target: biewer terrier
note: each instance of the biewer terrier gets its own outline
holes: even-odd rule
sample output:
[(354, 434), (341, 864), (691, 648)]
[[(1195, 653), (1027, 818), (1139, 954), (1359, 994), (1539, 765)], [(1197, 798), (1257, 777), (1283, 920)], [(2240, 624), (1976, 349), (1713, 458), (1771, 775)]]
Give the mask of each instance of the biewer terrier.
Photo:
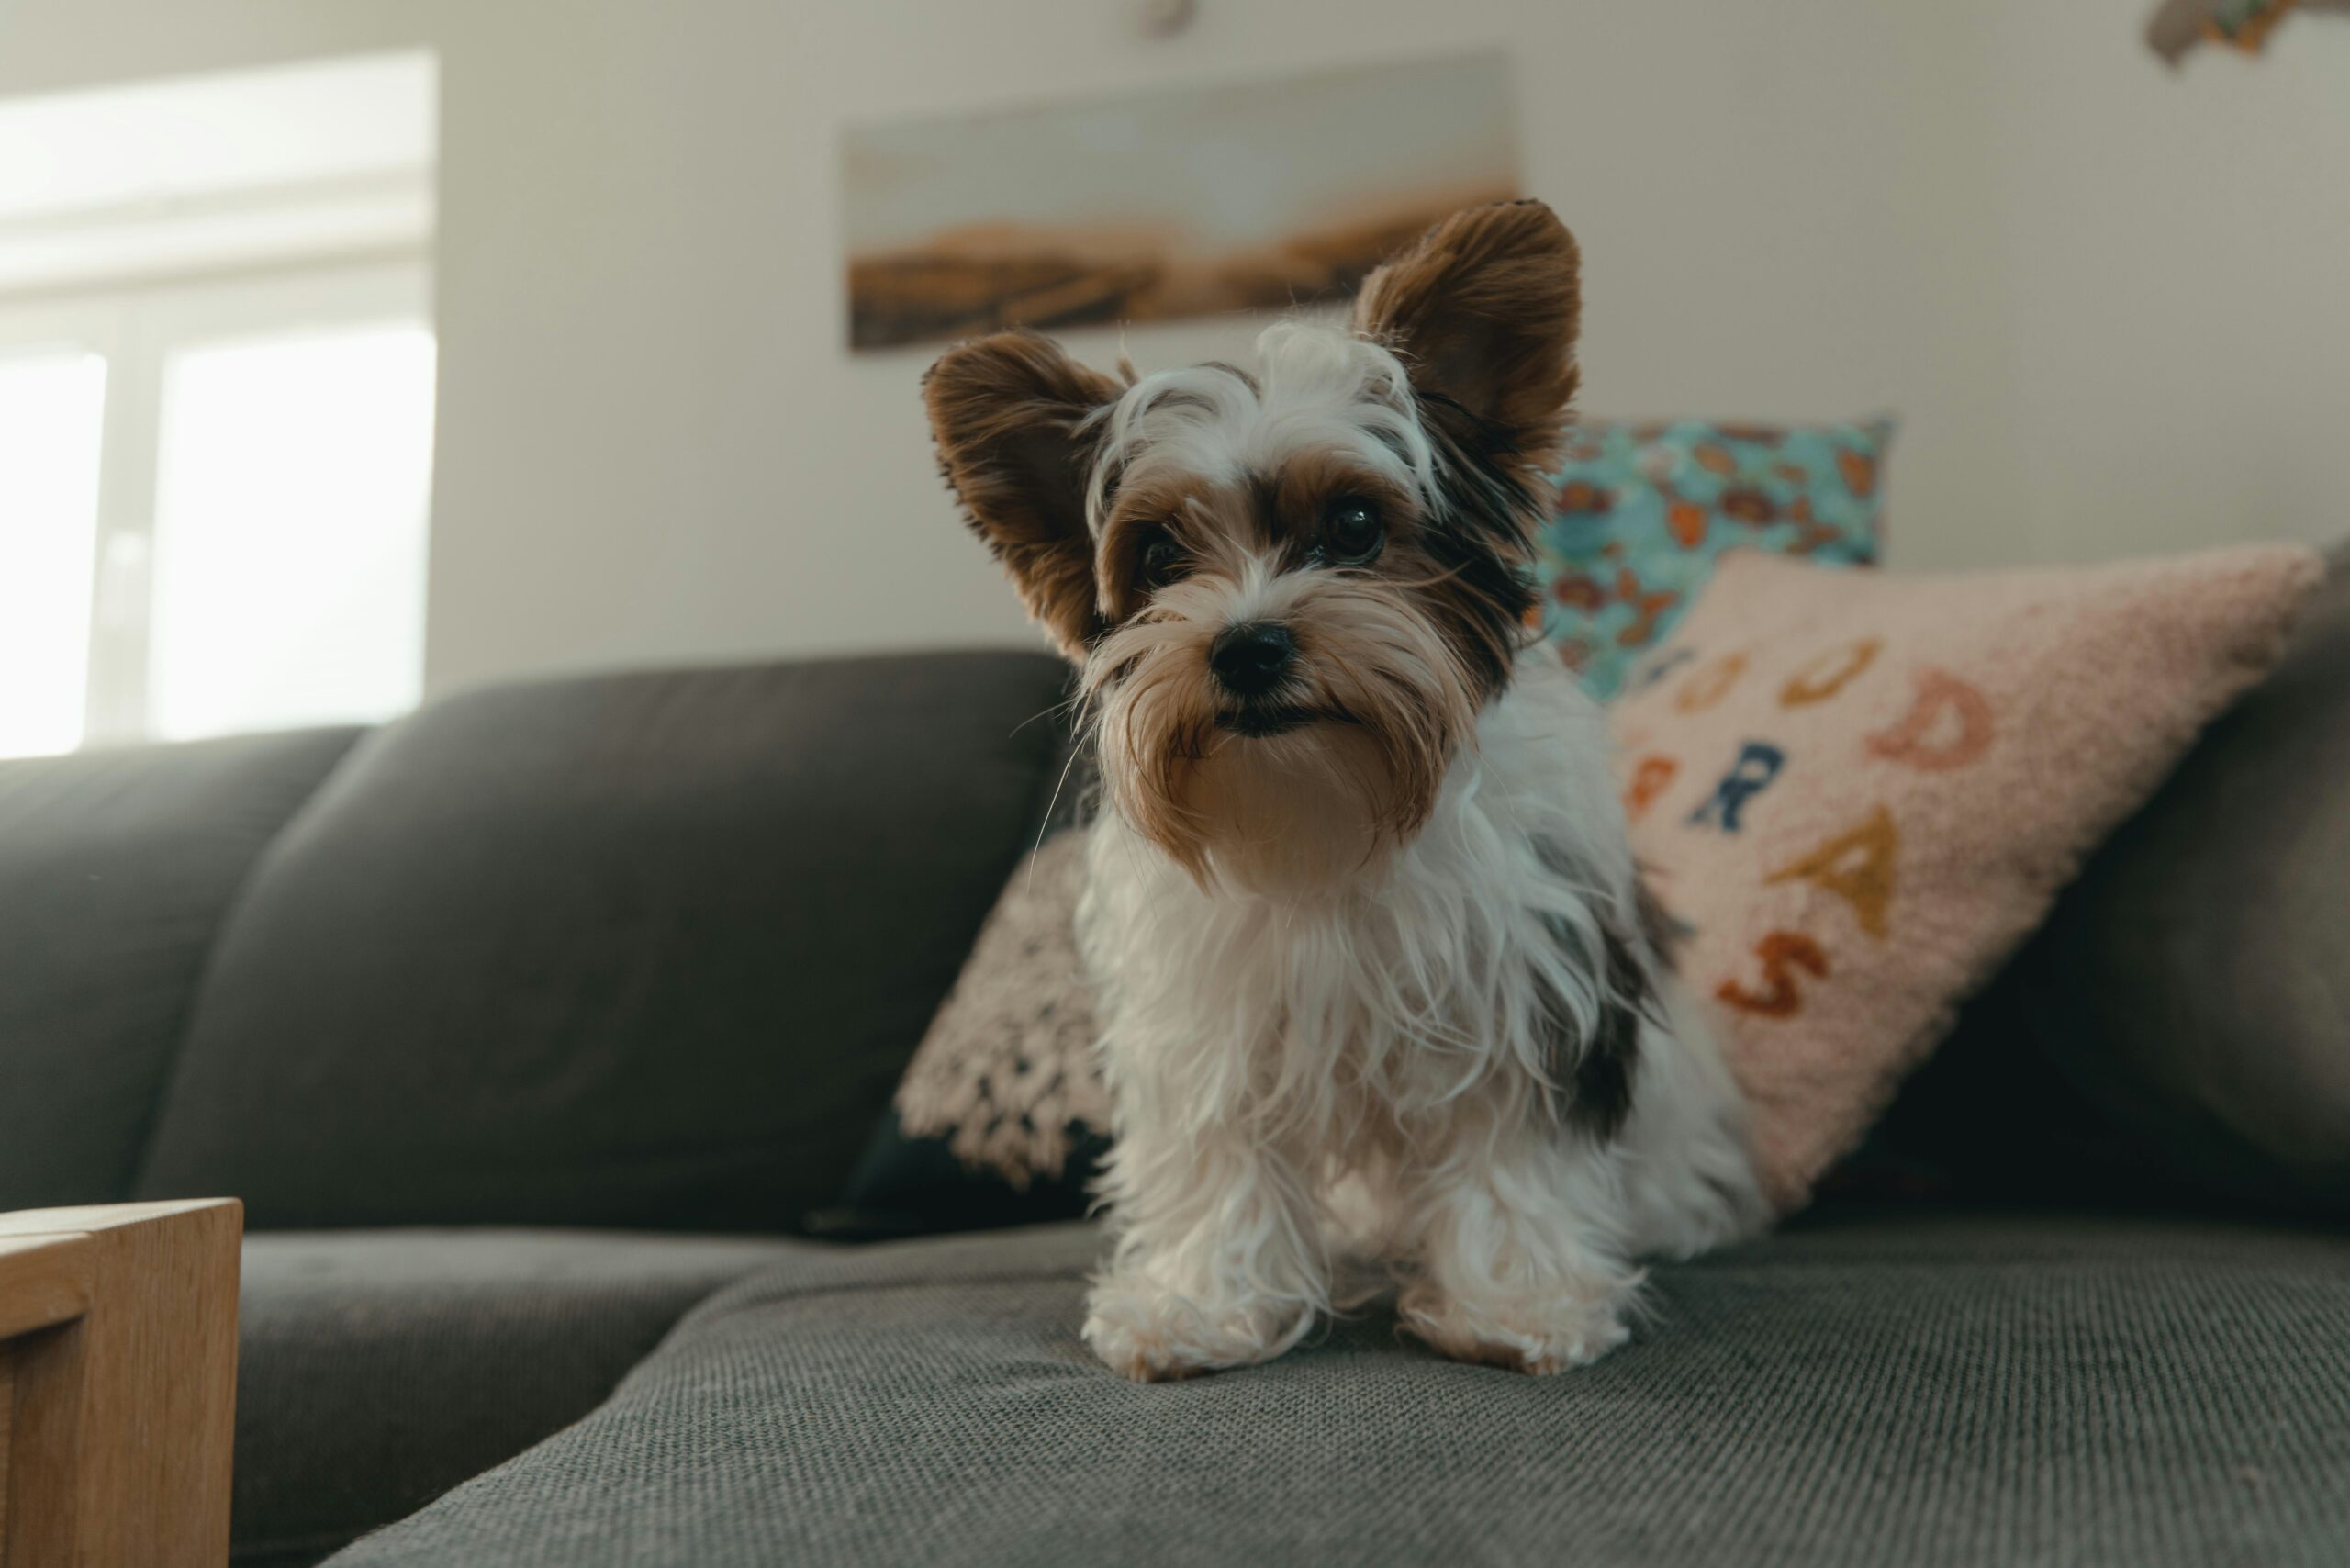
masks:
[(1739, 1093), (1666, 964), (1666, 935), (1637, 877), (1597, 710), (1554, 655), (1529, 647), (1529, 550), (1576, 383), (1577, 246), (1547, 207), (1527, 201), (1461, 212), (1366, 280), (1348, 322), (1287, 319), (1263, 332), (1253, 369), (1218, 363), (1113, 380), (1028, 332), (1001, 332), (949, 350), (924, 382), (944, 472), (1033, 614), (1073, 663), (1108, 805), (1091, 829), (1078, 935), (1098, 989), (1114, 1143), (1101, 1184), (1116, 1242), (1092, 1288), (1083, 1336), (1108, 1366), (1142, 1381), (1173, 1378), (1275, 1358), (1350, 1299), (1337, 1282), (1368, 1259), (1400, 1276), (1402, 1325), (1446, 1355), (1545, 1374), (1590, 1361), (1623, 1342), (1643, 1255), (1690, 1255), (1762, 1223)]

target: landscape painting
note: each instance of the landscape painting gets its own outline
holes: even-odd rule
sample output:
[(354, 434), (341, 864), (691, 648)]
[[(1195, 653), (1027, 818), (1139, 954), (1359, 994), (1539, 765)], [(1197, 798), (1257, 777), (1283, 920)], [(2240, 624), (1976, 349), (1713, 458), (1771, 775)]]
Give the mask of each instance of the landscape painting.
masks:
[(1466, 205), (1508, 198), (1519, 192), (1507, 65), (1499, 56), (1478, 55), (1043, 106), (851, 127), (843, 143), (850, 342), (858, 349), (950, 339), (1005, 327), (1146, 321), (1342, 297), (1387, 255), (1439, 217)]

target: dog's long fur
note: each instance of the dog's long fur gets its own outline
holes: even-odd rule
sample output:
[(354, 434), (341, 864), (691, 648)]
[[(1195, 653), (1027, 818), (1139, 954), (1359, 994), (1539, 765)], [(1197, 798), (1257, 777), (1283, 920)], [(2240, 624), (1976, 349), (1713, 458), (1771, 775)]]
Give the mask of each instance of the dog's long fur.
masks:
[[(1102, 1000), (1102, 1063), (1114, 1104), (1114, 1148), (1102, 1184), (1117, 1244), (1094, 1290), (1084, 1334), (1106, 1363), (1137, 1379), (1170, 1378), (1277, 1356), (1338, 1305), (1342, 1262), (1372, 1257), (1402, 1274), (1404, 1323), (1445, 1353), (1545, 1372), (1588, 1361), (1621, 1342), (1641, 1255), (1695, 1253), (1761, 1223), (1740, 1100), (1692, 1005), (1677, 993), (1632, 861), (1596, 710), (1550, 655), (1523, 648), (1528, 539), (1574, 385), (1575, 246), (1548, 209), (1527, 202), (1458, 215), (1366, 283), (1351, 324), (1286, 321), (1266, 331), (1254, 370), (1214, 364), (1111, 383), (1023, 333), (951, 350), (925, 383), (945, 469), (1035, 612), (1076, 663), (1109, 805), (1093, 829), (1079, 935)], [(1270, 626), (1287, 637), (1274, 687), (1248, 692), (1216, 664), (1226, 629)]]

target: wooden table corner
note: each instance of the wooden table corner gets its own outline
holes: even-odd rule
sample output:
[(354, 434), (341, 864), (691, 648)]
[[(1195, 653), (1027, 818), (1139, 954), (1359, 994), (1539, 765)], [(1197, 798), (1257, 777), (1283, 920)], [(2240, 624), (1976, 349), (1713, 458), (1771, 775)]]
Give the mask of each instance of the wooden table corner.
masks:
[(228, 1555), (242, 1204), (235, 1199), (205, 1199), (0, 1213), (0, 1568), (221, 1568)]

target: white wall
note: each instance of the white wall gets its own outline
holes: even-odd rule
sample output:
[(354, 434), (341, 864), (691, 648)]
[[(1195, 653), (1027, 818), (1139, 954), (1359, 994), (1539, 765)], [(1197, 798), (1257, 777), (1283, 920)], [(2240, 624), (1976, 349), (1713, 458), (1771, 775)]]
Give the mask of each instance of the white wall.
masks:
[[(1843, 416), (1897, 405), (1913, 418), (1897, 500), (1949, 557), (1994, 558), (1998, 548), (1941, 520), (1973, 485), (1992, 406), (1970, 391), (1993, 369), (1988, 172), (1953, 123), (1975, 99), (1960, 73), (1969, 29), (1855, 0), (1754, 7), (1693, 0), (1626, 6), (1206, 3), (1197, 30), (1170, 43), (1147, 40), (1101, 0), (963, 6), (894, 0), (818, 7), (699, 6), (688, 30), (644, 6), (587, 6), (591, 25), (549, 32), (530, 6), (504, 0), (504, 27), (469, 26), (445, 42), (441, 321), (445, 371), (431, 651), (436, 685), (520, 668), (802, 649), (1027, 639), (1011, 595), (956, 518), (936, 476), (915, 388), (932, 349), (850, 356), (843, 346), (835, 130), (843, 120), (1495, 43), (1517, 61), (1527, 178), (1582, 230), (1589, 252), (1589, 401), (1607, 409)], [(1227, 322), (1134, 331), (1128, 346), (1145, 364), (1239, 352), (1250, 329)], [(1084, 332), (1078, 348), (1106, 362), (1116, 335)]]
[[(1880, 5), (1876, 0), (1579, 0), (1203, 1), (1199, 26), (1176, 40), (1147, 40), (1108, 0), (18, 0), (0, 7), (0, 92), (422, 40), (442, 54), (440, 312), (442, 378), (430, 660), (437, 689), (510, 673), (889, 645), (1027, 640), (1014, 606), (935, 480), (915, 390), (925, 350), (849, 356), (843, 346), (834, 130), (844, 121), (1496, 44), (1515, 61), (1528, 187), (1565, 213), (1587, 249), (1586, 407), (1595, 411), (1824, 418), (1894, 409), (1907, 421), (1890, 472), (1896, 561), (1916, 566), (2106, 554), (2259, 532), (2350, 532), (2349, 486), (2316, 433), (2343, 411), (2350, 25), (2297, 19), (2259, 65), (2199, 60), (2176, 83), (2136, 43), (2136, 0)], [(1136, 330), (1126, 344), (1145, 365), (1237, 351), (1248, 328), (1222, 321)], [(1106, 361), (1115, 335), (1088, 331), (1076, 347)]]
[(2288, 18), (2260, 59), (2202, 48), (2173, 77), (2142, 50), (2109, 47), (2143, 20), (2140, 0), (1999, 0), (1986, 153), (1998, 172), (2015, 371), (2009, 391), (2032, 554), (2053, 558), (2161, 550), (2244, 538), (2294, 536), (2326, 544), (2350, 537), (2350, 16), (2308, 14)]

